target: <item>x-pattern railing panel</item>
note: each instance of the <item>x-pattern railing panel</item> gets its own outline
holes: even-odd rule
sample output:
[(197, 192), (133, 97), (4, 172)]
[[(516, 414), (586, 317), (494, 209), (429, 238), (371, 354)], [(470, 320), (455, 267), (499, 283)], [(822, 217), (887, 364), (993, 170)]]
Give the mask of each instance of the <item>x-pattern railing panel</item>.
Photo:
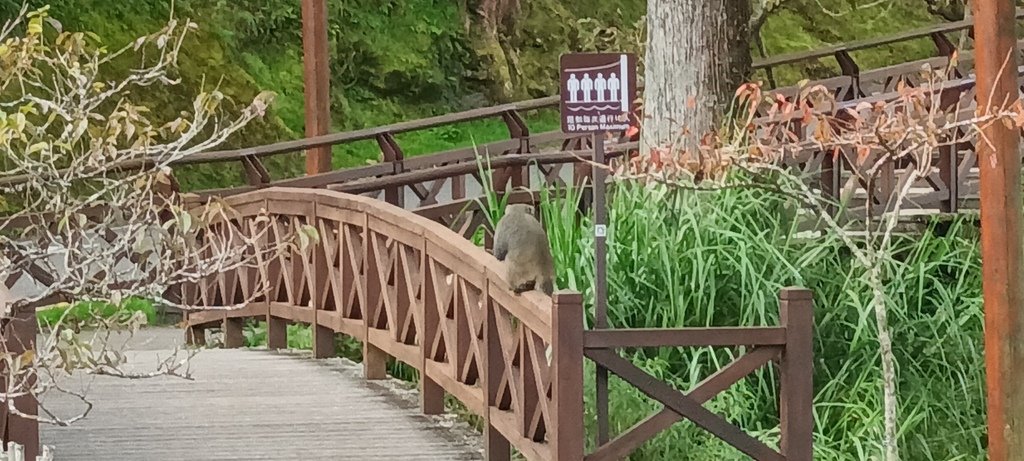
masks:
[[(242, 342), (240, 317), (266, 318), (269, 347), (285, 347), (287, 322), (310, 323), (314, 328), (314, 356), (322, 357), (334, 354), (333, 335), (340, 332), (364, 341), (363, 363), (366, 379), (382, 379), (388, 354), (420, 371), (423, 412), (442, 412), (445, 391), (460, 400), (471, 411), (483, 417), (487, 431), (489, 455), (502, 460), (510, 446), (532, 460), (583, 460), (583, 351), (614, 371), (629, 376), (634, 366), (623, 359), (602, 356), (601, 336), (591, 345), (584, 335), (582, 296), (561, 291), (550, 298), (538, 292), (512, 293), (495, 258), (439, 223), (372, 199), (329, 191), (303, 191), (275, 188), (228, 200), (263, 200), (269, 213), (267, 244), (285, 239), (306, 225), (317, 229), (317, 237), (304, 247), (291, 246), (278, 255), (264, 256), (265, 266), (251, 271), (228, 271), (215, 279), (184, 287), (184, 292), (199, 293), (198, 302), (212, 309), (187, 315), (190, 340), (204, 342), (203, 329), (222, 324), (226, 347), (238, 347)], [(746, 434), (699, 406), (748, 370), (778, 356), (789, 334), (781, 329), (730, 329), (732, 337), (748, 337), (767, 345), (750, 353), (727, 368), (687, 395), (670, 396), (660, 384), (627, 378), (641, 390), (666, 404), (666, 409), (586, 458), (600, 459), (635, 448), (637, 437), (657, 432), (686, 416), (760, 459), (777, 459)], [(252, 235), (256, 212), (226, 221), (214, 231)], [(234, 311), (218, 310), (219, 304), (252, 295), (257, 286), (268, 287), (272, 296)], [(783, 431), (801, 448), (803, 433), (786, 424)], [(794, 371), (783, 352), (783, 381), (793, 381)], [(800, 396), (783, 385), (782, 398), (801, 405)], [(706, 333), (690, 340), (711, 338)]]

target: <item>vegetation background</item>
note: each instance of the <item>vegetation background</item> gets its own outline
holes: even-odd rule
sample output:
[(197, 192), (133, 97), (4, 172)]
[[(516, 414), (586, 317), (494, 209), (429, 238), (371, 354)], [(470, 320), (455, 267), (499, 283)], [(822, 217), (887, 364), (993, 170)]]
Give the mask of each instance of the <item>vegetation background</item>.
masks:
[[(632, 327), (767, 324), (777, 323), (776, 293), (783, 285), (798, 284), (816, 291), (816, 459), (865, 460), (877, 456), (881, 430), (881, 393), (877, 343), (868, 300), (871, 295), (839, 243), (827, 236), (808, 240), (779, 212), (785, 200), (757, 190), (704, 193), (621, 187), (611, 209), (609, 278), (613, 324)], [(333, 129), (356, 129), (553, 93), (557, 59), (562, 52), (634, 46), (645, 1), (522, 0), (497, 43), (480, 39), (471, 0), (329, 0)], [(962, 219), (901, 240), (899, 259), (887, 272), (900, 373), (901, 441), (904, 460), (984, 460), (984, 380), (981, 356), (981, 300), (977, 231)], [(300, 137), (304, 129), (300, 0), (175, 0), (175, 15), (199, 21), (200, 33), (187, 43), (180, 71), (185, 85), (137, 96), (156, 113), (176, 111), (203, 89), (216, 85), (234, 101), (249, 101), (262, 89), (279, 94), (270, 116), (228, 142), (228, 146), (253, 145)], [(886, 0), (865, 5), (854, 0), (781, 0), (762, 26), (759, 36), (768, 55), (812, 49), (823, 44), (880, 36), (942, 21), (925, 9), (930, 0)], [(169, 0), (49, 0), (54, 15), (69, 29), (93, 32), (114, 46), (159, 28), (172, 12)], [(542, 209), (559, 269), (558, 286), (580, 290), (592, 300), (590, 218), (579, 218), (570, 202), (550, 201)], [(764, 440), (777, 441), (774, 378), (764, 370), (708, 404)], [(690, 387), (728, 358), (730, 351), (627, 350), (636, 364), (683, 388)], [(632, 459), (745, 459), (690, 424), (681, 423), (644, 446)], [(408, 156), (507, 137), (502, 123), (483, 121), (397, 136)], [(613, 431), (624, 430), (657, 407), (623, 382), (612, 380)], [(933, 56), (935, 47), (925, 39), (853, 54), (864, 69)], [(240, 171), (220, 165), (193, 167), (176, 172), (185, 189), (221, 187), (240, 183)], [(336, 168), (377, 161), (378, 146), (369, 142), (335, 147), (333, 161)], [(822, 61), (777, 70), (779, 85), (837, 73), (835, 63)], [(296, 176), (303, 171), (301, 156), (277, 156), (267, 164), (273, 177)], [(557, 120), (550, 113), (536, 113), (527, 119), (535, 130), (555, 129)], [(293, 347), (309, 347), (309, 329), (293, 327), (288, 339)], [(0, 0), (0, 18), (16, 13), (22, 0)], [(265, 341), (265, 331), (257, 324), (246, 331), (251, 345)], [(342, 340), (345, 354), (357, 358), (358, 345)], [(408, 369), (392, 364), (392, 374), (416, 379)], [(147, 305), (131, 306), (152, 316)], [(126, 71), (134, 63), (118, 63)]]
[[(520, 0), (500, 41), (504, 60), (495, 60), (485, 40), (475, 40), (473, 1), (427, 0), (329, 0), (328, 5), (331, 66), (331, 105), (334, 130), (357, 129), (488, 105), (505, 99), (523, 99), (553, 94), (557, 61), (560, 53), (615, 47), (633, 47), (646, 6), (643, 0), (612, 2), (597, 0)], [(49, 5), (66, 28), (93, 32), (110, 45), (121, 44), (161, 26), (171, 13), (198, 21), (201, 31), (187, 43), (180, 69), (184, 85), (169, 88), (157, 87), (140, 98), (153, 111), (175, 111), (204, 87), (216, 86), (235, 101), (249, 101), (262, 89), (278, 93), (270, 118), (250, 125), (244, 134), (228, 141), (227, 146), (255, 145), (300, 137), (304, 130), (300, 0), (138, 0), (119, 2), (104, 0), (29, 0), (31, 6)], [(812, 49), (823, 44), (880, 36), (940, 21), (923, 7), (927, 0), (888, 0), (865, 7), (847, 0), (767, 0), (778, 5), (768, 16), (759, 34), (768, 55)], [(485, 121), (398, 136), (407, 156), (508, 137), (501, 121)], [(933, 55), (934, 47), (927, 38), (853, 55), (865, 69)], [(217, 165), (192, 167), (178, 173), (185, 189), (240, 185), (240, 168)], [(335, 147), (333, 162), (336, 167), (358, 165), (377, 160), (378, 148), (373, 141)], [(779, 85), (809, 77), (833, 75), (839, 68), (827, 60), (777, 70)], [(268, 167), (275, 178), (302, 174), (303, 160), (297, 155), (273, 157)], [(532, 114), (533, 129), (555, 129), (557, 120), (550, 114)], [(0, 0), (0, 17), (14, 16), (23, 0)], [(512, 90), (495, 89), (502, 79), (493, 76), (511, 74)], [(125, 59), (118, 64), (127, 70), (133, 63)]]

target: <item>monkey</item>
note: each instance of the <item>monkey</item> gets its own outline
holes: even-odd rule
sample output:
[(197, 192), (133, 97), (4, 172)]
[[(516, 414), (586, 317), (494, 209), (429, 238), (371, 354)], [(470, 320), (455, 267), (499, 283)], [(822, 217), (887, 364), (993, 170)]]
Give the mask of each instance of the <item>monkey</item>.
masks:
[(520, 294), (531, 289), (537, 289), (550, 296), (554, 288), (554, 266), (549, 241), (544, 228), (534, 216), (534, 207), (528, 204), (511, 204), (506, 207), (505, 213), (495, 226), (493, 253), (496, 258), (506, 264), (507, 278), (515, 294)]

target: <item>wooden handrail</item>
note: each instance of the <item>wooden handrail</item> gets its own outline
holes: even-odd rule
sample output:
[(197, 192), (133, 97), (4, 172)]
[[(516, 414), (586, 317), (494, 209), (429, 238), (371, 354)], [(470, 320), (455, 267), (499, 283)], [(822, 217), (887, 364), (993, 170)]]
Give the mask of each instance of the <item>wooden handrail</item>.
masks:
[(259, 157), (302, 150), (325, 145), (333, 145), (373, 139), (382, 134), (396, 134), (458, 123), (468, 122), (486, 118), (497, 117), (511, 111), (526, 111), (556, 106), (559, 100), (556, 95), (524, 101), (476, 109), (364, 129), (356, 130), (275, 143), (270, 145), (230, 150), (214, 151), (198, 154), (178, 162), (182, 164), (205, 163), (236, 159), (241, 157), (252, 156)]
[[(331, 191), (270, 188), (226, 198), (224, 202), (238, 213), (232, 221), (219, 221), (209, 233), (237, 232), (266, 211), (278, 228), (296, 229), (303, 224), (318, 228), (319, 242), (265, 262), (261, 271), (242, 269), (215, 274), (195, 284), (181, 287), (186, 302), (211, 309), (186, 313), (187, 339), (192, 343), (205, 343), (205, 328), (223, 328), (226, 348), (241, 346), (242, 318), (256, 318), (268, 321), (268, 348), (286, 346), (286, 321), (314, 325), (314, 357), (335, 355), (334, 335), (341, 333), (364, 342), (364, 370), (367, 380), (385, 377), (386, 356), (391, 356), (419, 370), (424, 413), (442, 412), (444, 392), (453, 395), (485, 420), (492, 439), (514, 447), (534, 460), (582, 459), (582, 398), (583, 308), (580, 294), (559, 290), (551, 298), (537, 291), (513, 294), (497, 259), (437, 222), (374, 199)], [(221, 308), (239, 298), (255, 300), (238, 309)], [(270, 285), (268, 292), (255, 292), (262, 279)], [(497, 455), (502, 443), (489, 447)]]
[[(213, 162), (251, 160), (267, 156), (304, 150), (326, 145), (334, 145), (378, 138), (384, 136), (488, 118), (502, 117), (522, 111), (556, 107), (558, 103), (558, 96), (550, 96), (541, 98), (460, 112), (369, 128), (237, 149), (205, 152), (176, 161), (174, 165), (200, 164)], [(793, 53), (755, 61), (754, 68), (760, 68), (830, 56), (840, 51), (848, 51), (868, 48), (926, 36), (931, 34), (963, 29), (972, 25), (969, 20), (927, 27), (890, 36), (845, 43), (807, 52)], [(30, 179), (29, 175), (11, 175), (0, 178), (0, 187), (7, 187), (22, 183)], [(135, 159), (113, 168), (127, 170), (149, 166), (152, 162), (145, 159)], [(318, 181), (314, 179), (296, 179), (272, 181), (259, 186), (284, 185), (291, 181), (300, 182)], [(225, 190), (234, 192), (254, 189), (257, 187), (242, 187)], [(356, 172), (358, 168), (341, 174), (345, 178)], [(794, 88), (783, 88), (772, 91), (793, 92)], [(1024, 9), (1017, 9), (1018, 17), (1024, 17)], [(358, 174), (371, 174), (369, 169)], [(549, 132), (542, 135), (549, 135), (556, 132)], [(331, 171), (328, 175), (340, 173)], [(905, 66), (912, 63), (904, 63), (900, 66)]]
[[(756, 60), (752, 66), (756, 69), (765, 68), (834, 56), (836, 53), (857, 51), (930, 36), (936, 33), (947, 33), (971, 28), (974, 24), (973, 18), (954, 22), (936, 24), (881, 37), (857, 40), (824, 47), (809, 51), (788, 53)], [(1016, 19), (1024, 18), (1024, 8), (1016, 9)]]
[[(259, 271), (242, 269), (214, 275), (184, 290), (187, 300), (211, 309), (186, 313), (187, 340), (204, 344), (206, 328), (222, 328), (225, 347), (241, 347), (243, 318), (267, 319), (269, 349), (286, 346), (286, 321), (312, 324), (314, 358), (335, 355), (335, 335), (341, 333), (362, 341), (365, 379), (383, 379), (388, 355), (420, 371), (421, 410), (426, 414), (443, 412), (444, 392), (452, 395), (484, 420), (488, 459), (506, 459), (511, 446), (531, 460), (622, 459), (640, 443), (680, 419), (688, 418), (749, 455), (765, 459), (806, 459), (812, 452), (812, 301), (810, 291), (790, 288), (781, 292), (779, 327), (727, 327), (584, 331), (583, 296), (562, 290), (549, 297), (536, 292), (513, 294), (494, 257), (434, 221), (374, 199), (329, 191), (271, 188), (227, 198), (224, 203), (238, 212), (234, 221), (219, 221), (211, 232), (235, 232), (266, 211), (278, 230), (313, 224), (321, 234), (318, 243), (267, 262)], [(601, 444), (590, 456), (585, 453), (583, 362), (585, 356), (605, 366), (644, 393), (664, 404), (667, 408), (611, 442)], [(781, 361), (782, 430), (787, 443), (777, 452), (700, 406), (720, 391), (774, 359)], [(722, 369), (685, 395), (646, 374), (614, 351), (620, 347), (701, 346), (705, 345), (752, 345), (756, 348)], [(240, 297), (256, 300), (237, 310), (222, 309), (220, 304)], [(253, 292), (262, 276), (271, 285), (265, 294)]]
[[(416, 120), (402, 122), (371, 128), (331, 134), (247, 148), (207, 152), (182, 160), (178, 164), (204, 163), (238, 159), (247, 156), (259, 157), (303, 150), (325, 145), (333, 145), (371, 139), (384, 133), (400, 133), (471, 121), (499, 116), (510, 111), (523, 111), (557, 107), (559, 101), (558, 96), (548, 96), (519, 102), (459, 112)], [(754, 70), (764, 68), (833, 56), (838, 52), (860, 50), (928, 36), (932, 34), (960, 30), (973, 26), (973, 20), (964, 20), (952, 23), (940, 24), (877, 38), (853, 41), (829, 46), (816, 50), (786, 54), (753, 61)], [(1024, 18), (1024, 8), (1017, 10), (1017, 18)]]

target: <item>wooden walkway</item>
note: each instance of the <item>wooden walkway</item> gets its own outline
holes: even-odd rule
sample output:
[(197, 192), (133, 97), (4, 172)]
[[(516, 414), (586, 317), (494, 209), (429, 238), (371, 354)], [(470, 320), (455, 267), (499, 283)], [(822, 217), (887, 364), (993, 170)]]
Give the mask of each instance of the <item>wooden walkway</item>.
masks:
[[(194, 381), (165, 377), (134, 381), (107, 377), (73, 376), (69, 383), (74, 391), (86, 387), (95, 406), (87, 418), (68, 427), (41, 426), (41, 440), (56, 449), (56, 459), (71, 460), (281, 460), (482, 460), (479, 435), (463, 425), (452, 425), (453, 417), (430, 417), (419, 414), (415, 391), (399, 389), (393, 381), (371, 382), (363, 381), (361, 367), (343, 359), (314, 360), (300, 353), (239, 349), (213, 349), (201, 351), (191, 362)], [(183, 336), (179, 329), (166, 328), (142, 330), (133, 341), (129, 359), (143, 370), (152, 370), (157, 356), (166, 357)], [(63, 416), (76, 415), (85, 404), (55, 392), (44, 396), (43, 405)]]

